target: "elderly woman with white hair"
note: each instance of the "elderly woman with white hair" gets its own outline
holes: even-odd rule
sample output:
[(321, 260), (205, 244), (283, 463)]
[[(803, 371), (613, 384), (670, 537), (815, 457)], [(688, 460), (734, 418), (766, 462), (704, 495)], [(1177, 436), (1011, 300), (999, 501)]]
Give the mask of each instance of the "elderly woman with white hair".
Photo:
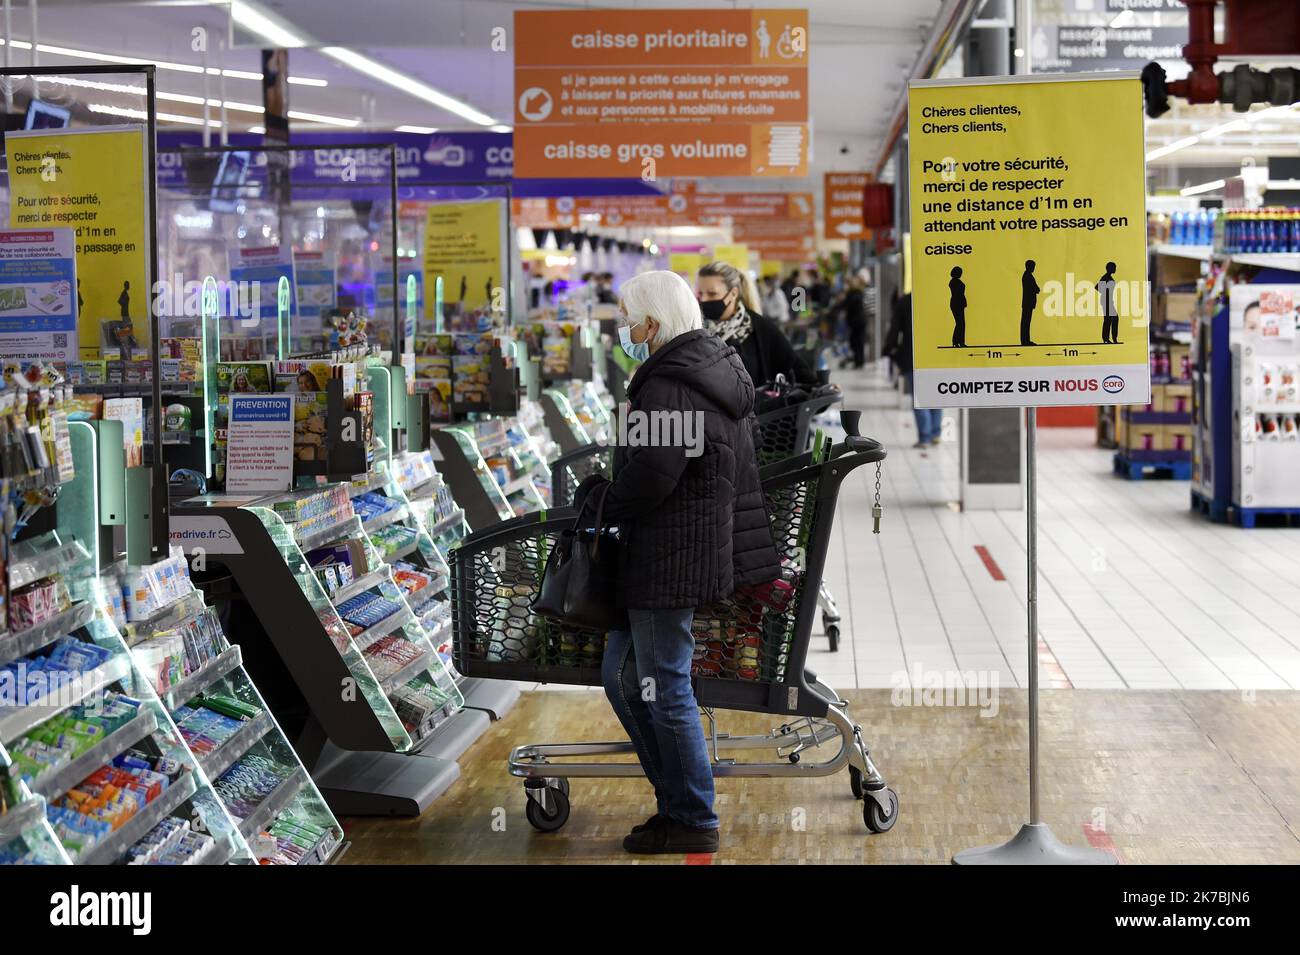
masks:
[[(618, 593), (628, 610), (629, 630), (610, 632), (603, 660), (603, 683), (608, 698), (631, 739), (656, 796), (657, 812), (624, 839), (625, 850), (642, 853), (714, 853), (719, 843), (711, 764), (691, 683), (694, 642), (692, 622), (695, 609), (729, 597), (736, 588), (771, 581), (781, 573), (760, 484), (752, 433), (754, 386), (734, 348), (702, 328), (700, 309), (688, 284), (676, 272), (653, 271), (630, 278), (621, 288), (619, 338), (629, 357), (642, 362), (628, 385), (628, 444), (616, 448), (613, 477), (605, 494), (604, 517), (618, 527), (622, 539)], [(664, 429), (636, 428), (637, 419), (653, 413), (658, 421), (677, 422), (669, 431), (684, 440), (634, 443), (630, 437), (648, 430), (661, 439)], [(593, 476), (579, 488), (579, 501), (606, 479)]]

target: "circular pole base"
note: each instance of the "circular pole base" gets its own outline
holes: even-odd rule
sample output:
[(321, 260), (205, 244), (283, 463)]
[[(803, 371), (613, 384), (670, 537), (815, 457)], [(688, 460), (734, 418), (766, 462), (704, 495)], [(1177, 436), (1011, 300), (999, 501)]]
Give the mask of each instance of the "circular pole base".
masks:
[(959, 852), (952, 857), (953, 865), (1118, 865), (1118, 858), (1103, 850), (1070, 846), (1061, 842), (1045, 824), (1025, 824), (1011, 840), (1001, 845), (980, 847)]

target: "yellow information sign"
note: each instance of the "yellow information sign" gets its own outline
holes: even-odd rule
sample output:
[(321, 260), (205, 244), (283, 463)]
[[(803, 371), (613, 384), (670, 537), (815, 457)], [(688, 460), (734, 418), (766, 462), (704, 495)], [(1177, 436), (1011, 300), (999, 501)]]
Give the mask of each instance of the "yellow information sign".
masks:
[(81, 358), (98, 358), (102, 349), (115, 354), (119, 337), (133, 336), (138, 345), (147, 345), (150, 325), (149, 236), (147, 213), (145, 130), (143, 126), (120, 126), (89, 129), (12, 131), (6, 134), (6, 156), (10, 194), (10, 226), (17, 228), (68, 227), (75, 229), (78, 308), (78, 341)]
[(711, 259), (701, 253), (680, 253), (674, 252), (669, 255), (669, 270), (681, 275), (693, 288), (695, 284), (699, 269)]
[(1099, 74), (912, 82), (909, 97), (910, 210), (915, 395), (918, 407), (1146, 404), (1150, 398), (1144, 144), (1141, 86), (1136, 74)]
[(745, 244), (716, 245), (713, 250), (713, 259), (729, 264), (742, 271), (749, 271), (749, 247)]
[[(503, 218), (506, 210), (500, 201), (488, 201), (430, 204), (426, 214), (423, 263), (426, 288), (432, 288), (437, 276), (443, 277), (445, 303), (461, 303), (464, 308), (491, 308), (498, 305), (508, 279), (503, 247)], [(433, 297), (425, 296), (426, 319), (435, 319)]]

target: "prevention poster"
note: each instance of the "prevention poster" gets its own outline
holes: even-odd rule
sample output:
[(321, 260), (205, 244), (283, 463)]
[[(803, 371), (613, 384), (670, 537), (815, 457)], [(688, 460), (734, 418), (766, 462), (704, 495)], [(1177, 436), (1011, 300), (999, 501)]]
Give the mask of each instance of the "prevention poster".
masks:
[(77, 322), (80, 357), (90, 359), (118, 351), (117, 343), (133, 341), (142, 348), (148, 343), (151, 307), (146, 186), (146, 147), (144, 126), (115, 126), (84, 129), (11, 131), (6, 134), (10, 200), (10, 228), (23, 229), (73, 228), (76, 242), (76, 276), (79, 280)]
[(909, 95), (910, 187), (915, 393), (917, 407), (1145, 404), (1150, 400), (1149, 323), (1142, 90), (1136, 74), (1099, 74), (912, 82)]
[(293, 486), (295, 394), (230, 394), (225, 490), (230, 494), (267, 493), (286, 490)]
[[(425, 287), (432, 287), (438, 275), (443, 278), (444, 303), (461, 303), (465, 309), (490, 307), (493, 302), (493, 289), (505, 286), (507, 280), (503, 242), (505, 205), (497, 200), (429, 204), (426, 212), (423, 261)], [(426, 319), (434, 321), (434, 299), (425, 298)]]
[(77, 308), (74, 231), (66, 226), (52, 229), (13, 230), (0, 232), (0, 357), (21, 367), (31, 362), (69, 362), (78, 360), (77, 329)]

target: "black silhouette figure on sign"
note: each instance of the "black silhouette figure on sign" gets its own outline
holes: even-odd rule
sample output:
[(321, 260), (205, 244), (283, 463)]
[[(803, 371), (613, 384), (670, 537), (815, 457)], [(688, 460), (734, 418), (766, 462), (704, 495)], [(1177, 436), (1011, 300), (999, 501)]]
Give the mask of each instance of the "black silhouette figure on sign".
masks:
[(1035, 264), (1034, 260), (1026, 260), (1025, 265), (1025, 270), (1022, 276), (1022, 294), (1020, 336), (1020, 345), (1025, 346), (1032, 346), (1036, 345), (1031, 336), (1031, 325), (1033, 312), (1037, 301), (1037, 297), (1041, 290), (1033, 275)]
[(77, 313), (79, 317), (84, 310), (84, 300), (81, 293), (81, 279), (77, 278)]
[(952, 347), (966, 347), (965, 334), (965, 315), (967, 304), (965, 292), (967, 287), (961, 280), (962, 271), (961, 267), (953, 267), (950, 273), (950, 307), (954, 321), (954, 329), (952, 337)]
[(1114, 276), (1117, 265), (1113, 262), (1106, 262), (1105, 272), (1096, 285), (1100, 298), (1100, 309), (1103, 320), (1102, 329), (1102, 343), (1118, 344), (1118, 325), (1119, 321), (1115, 297), (1116, 282)]
[(462, 275), (460, 286), (460, 292), (459, 299), (463, 304), (466, 298), (468, 287), (467, 276)]
[(129, 281), (124, 281), (123, 289), (117, 301), (120, 308), (120, 317), (122, 321), (130, 321), (130, 290)]

